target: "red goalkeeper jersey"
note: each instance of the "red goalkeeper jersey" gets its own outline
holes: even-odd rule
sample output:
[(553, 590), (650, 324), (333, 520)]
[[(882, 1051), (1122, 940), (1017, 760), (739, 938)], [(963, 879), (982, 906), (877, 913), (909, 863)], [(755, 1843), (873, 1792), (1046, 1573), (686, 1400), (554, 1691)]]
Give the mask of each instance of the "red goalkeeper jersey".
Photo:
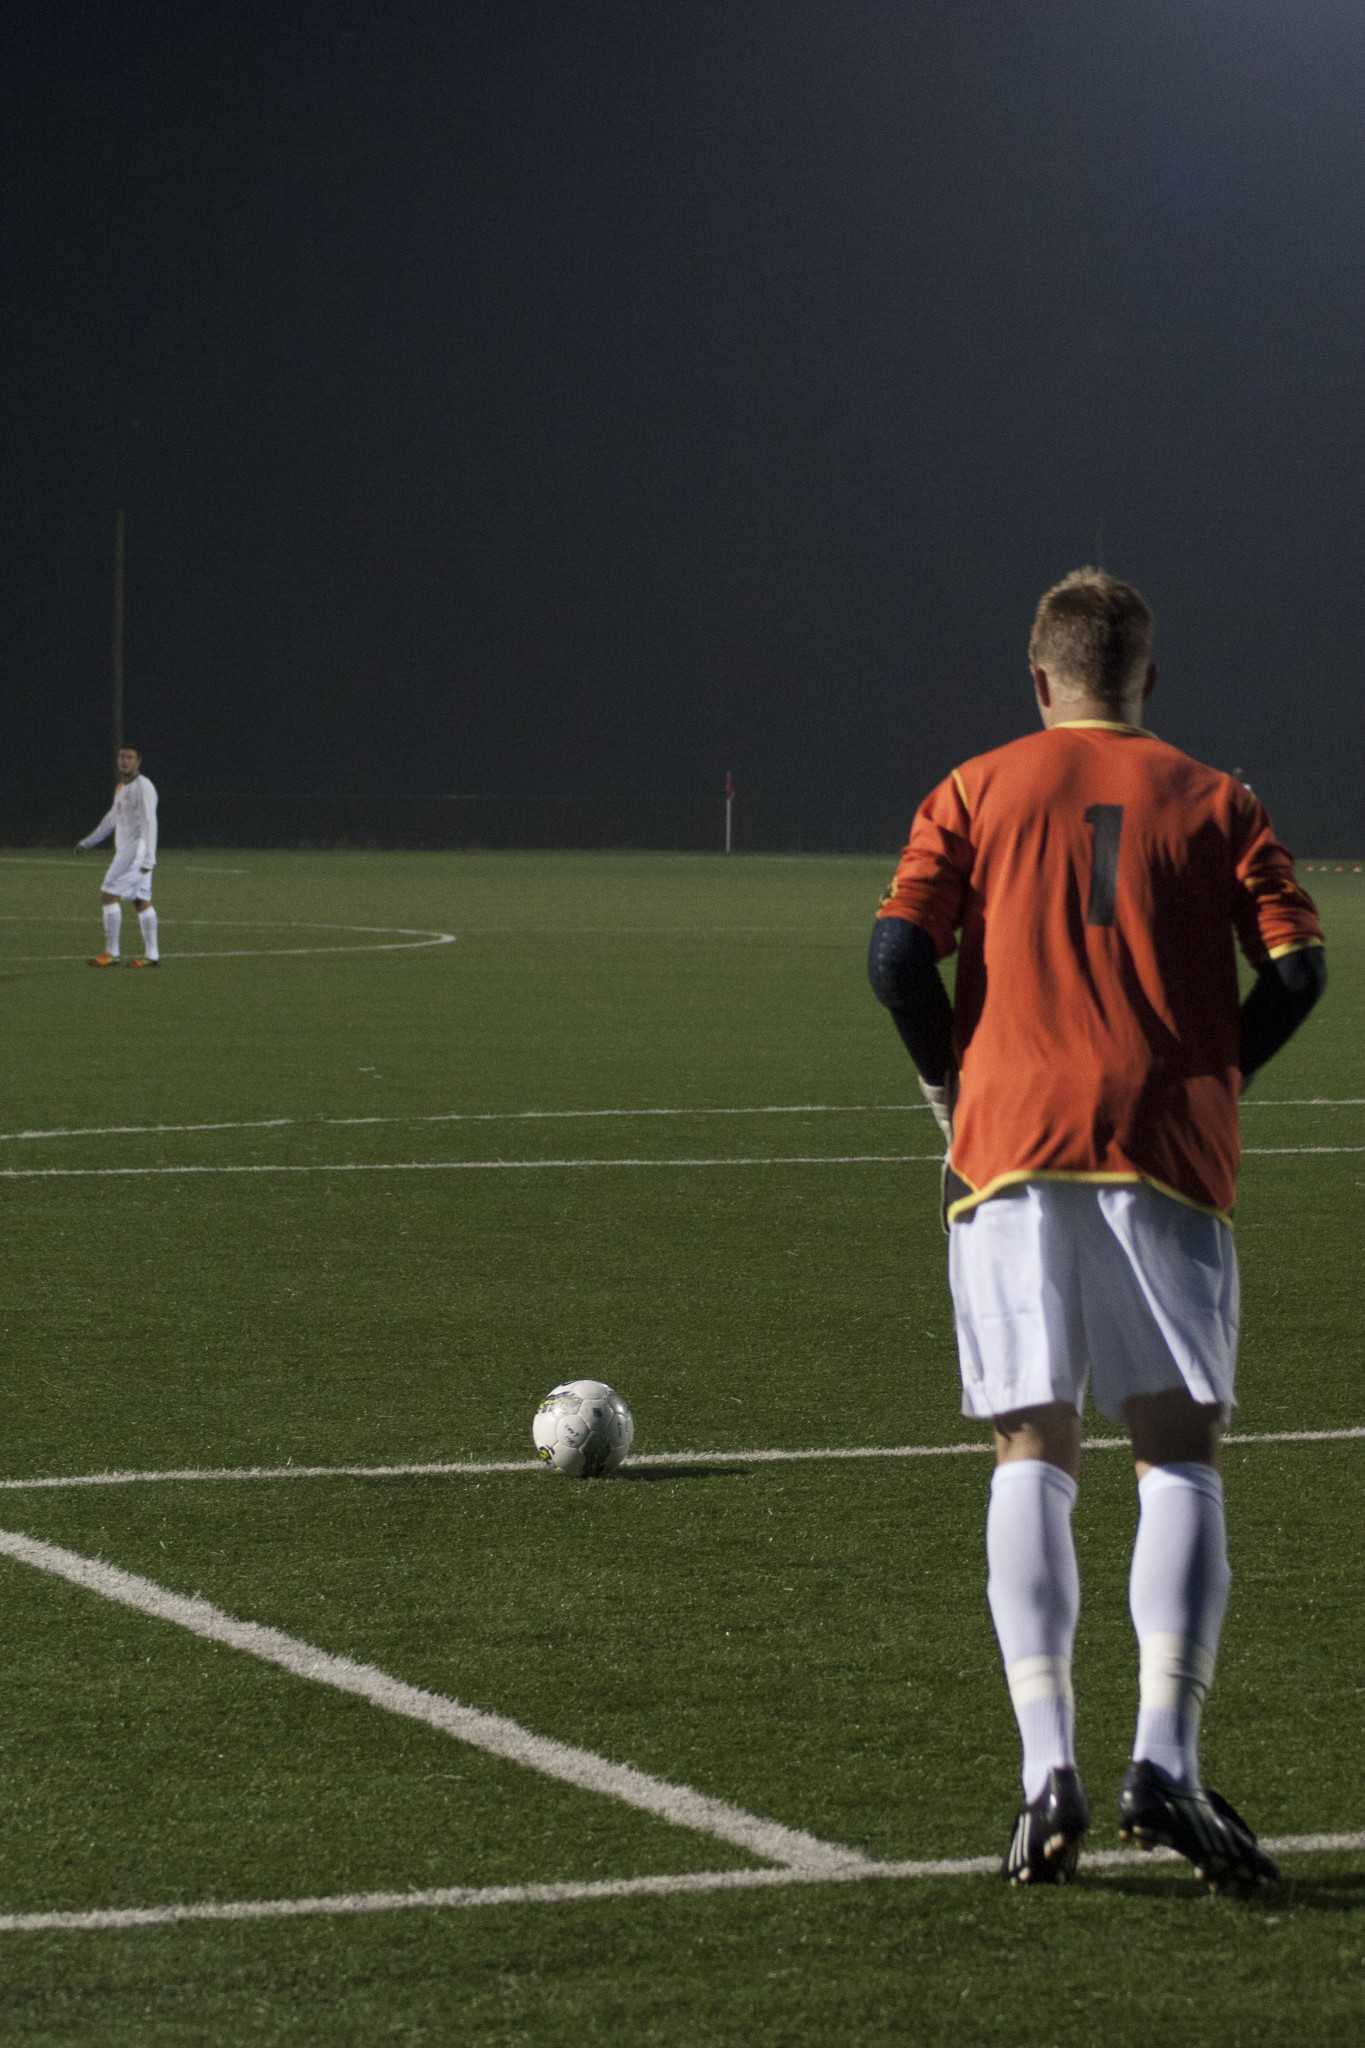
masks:
[(1226, 1217), (1233, 1204), (1238, 1163), (1239, 1013), (1236, 943), (1252, 965), (1323, 940), (1317, 914), (1262, 806), (1245, 786), (1135, 726), (1079, 720), (1027, 736), (960, 765), (922, 803), (879, 916), (904, 918), (928, 930), (940, 958), (959, 948), (953, 1024), (960, 1083), (949, 1166), (965, 1188), (948, 1212), (952, 1219), (1014, 1182), (1056, 1178), (1100, 1182), (1144, 1181), (1183, 1201)]

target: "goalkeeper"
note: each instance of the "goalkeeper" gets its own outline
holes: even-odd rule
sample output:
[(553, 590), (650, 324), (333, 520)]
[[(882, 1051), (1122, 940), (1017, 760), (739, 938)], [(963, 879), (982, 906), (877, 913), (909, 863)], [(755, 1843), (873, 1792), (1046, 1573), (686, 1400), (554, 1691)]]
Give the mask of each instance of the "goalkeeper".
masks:
[[(1200, 1776), (1199, 1730), (1230, 1586), (1217, 1440), (1233, 1402), (1240, 1285), (1230, 1223), (1239, 1157), (1238, 1096), (1302, 1021), (1326, 985), (1321, 926), (1261, 803), (1243, 784), (1160, 741), (1140, 721), (1154, 683), (1151, 613), (1138, 591), (1097, 569), (1070, 574), (1040, 599), (1028, 650), (1041, 730), (960, 765), (922, 803), (871, 936), (870, 979), (906, 1044), (947, 1145), (944, 1205), (965, 1414), (991, 1421), (997, 1458), (987, 1517), (988, 1597), (1021, 1738), (1023, 1795), (1001, 1870), (1011, 1883), (1055, 1883), (1073, 1875), (1090, 1814), (1075, 1762), (1071, 1661), (1080, 1594), (1071, 1529), (1086, 1391), (1130, 1433), (1141, 1505), (1128, 1591), (1141, 1664), (1136, 1734), (1118, 1805), (1121, 1839), (1176, 1848), (1214, 1888), (1271, 1882), (1278, 1874), (1245, 1822)], [(1236, 945), (1257, 973), (1245, 1003), (1237, 990)], [(951, 1005), (936, 963), (958, 949)]]

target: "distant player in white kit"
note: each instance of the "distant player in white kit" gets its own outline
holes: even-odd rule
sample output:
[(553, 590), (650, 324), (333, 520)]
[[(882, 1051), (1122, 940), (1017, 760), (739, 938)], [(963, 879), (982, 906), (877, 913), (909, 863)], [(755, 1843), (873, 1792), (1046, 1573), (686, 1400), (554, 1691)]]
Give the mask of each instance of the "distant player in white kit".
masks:
[(141, 770), (141, 755), (135, 747), (123, 746), (117, 751), (118, 782), (109, 811), (92, 832), (77, 843), (77, 851), (88, 850), (114, 834), (114, 854), (102, 881), (104, 949), (87, 963), (94, 968), (110, 968), (120, 966), (120, 940), (123, 901), (132, 900), (137, 910), (144, 952), (127, 963), (132, 968), (154, 968), (160, 965), (156, 910), (152, 906), (152, 877), (157, 855), (157, 791)]

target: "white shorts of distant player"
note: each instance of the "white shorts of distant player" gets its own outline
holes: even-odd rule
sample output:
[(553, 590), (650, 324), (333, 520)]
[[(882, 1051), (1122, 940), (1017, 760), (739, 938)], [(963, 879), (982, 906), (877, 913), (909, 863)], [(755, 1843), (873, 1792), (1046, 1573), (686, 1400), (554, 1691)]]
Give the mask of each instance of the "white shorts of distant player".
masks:
[(1082, 1411), (1088, 1381), (1098, 1410), (1117, 1421), (1128, 1398), (1183, 1387), (1198, 1404), (1220, 1404), (1226, 1417), (1233, 1403), (1239, 1318), (1239, 1274), (1231, 1230), (1225, 1224), (1145, 1185), (1033, 1182), (1015, 1186), (981, 1204), (950, 1231), (949, 1268), (956, 1318), (965, 1415), (983, 1418), (1062, 1400)]
[(102, 891), (111, 896), (148, 903), (152, 900), (152, 883), (155, 869), (145, 870), (137, 866), (131, 858), (116, 854), (109, 866), (101, 884)]

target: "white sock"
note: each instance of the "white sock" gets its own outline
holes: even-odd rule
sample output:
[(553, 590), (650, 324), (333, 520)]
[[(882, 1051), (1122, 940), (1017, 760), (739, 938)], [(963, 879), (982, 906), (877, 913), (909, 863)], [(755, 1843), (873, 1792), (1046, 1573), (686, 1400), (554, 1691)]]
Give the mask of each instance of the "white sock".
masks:
[(102, 906), (102, 915), (105, 938), (105, 951), (112, 956), (117, 957), (119, 952), (122, 912), (122, 907), (119, 901)]
[(1155, 1762), (1181, 1785), (1199, 1785), (1198, 1747), (1202, 1708), (1212, 1679), (1231, 1577), (1227, 1559), (1222, 1483), (1214, 1468), (1204, 1463), (1177, 1463), (1153, 1467), (1139, 1483), (1140, 1516), (1130, 1575), (1130, 1610), (1140, 1649), (1140, 1695), (1133, 1757)]
[(992, 1482), (987, 1521), (988, 1596), (1022, 1744), (1022, 1775), (1025, 1800), (1032, 1801), (1042, 1793), (1051, 1768), (1074, 1765), (1074, 1705), (1071, 1681), (1072, 1650), (1079, 1608), (1079, 1580), (1070, 1521), (1078, 1486), (1065, 1472), (1045, 1461), (1013, 1460), (997, 1465)]
[(150, 960), (159, 960), (157, 914), (154, 907), (149, 906), (137, 914), (143, 942), (144, 956)]

